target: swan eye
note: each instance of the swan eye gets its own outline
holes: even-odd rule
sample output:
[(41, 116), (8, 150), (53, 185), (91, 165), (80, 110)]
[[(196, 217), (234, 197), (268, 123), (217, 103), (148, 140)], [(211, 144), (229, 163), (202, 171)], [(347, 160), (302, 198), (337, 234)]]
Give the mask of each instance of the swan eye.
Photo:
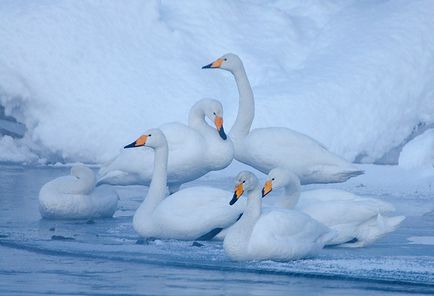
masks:
[(153, 135), (150, 134), (147, 136), (151, 137)]
[(246, 181), (245, 180), (241, 183), (245, 183)]
[(224, 61), (227, 61), (227, 58), (224, 58)]
[(215, 111), (214, 113), (213, 111), (213, 115), (216, 115)]
[(272, 178), (272, 181), (276, 180), (274, 179), (276, 178)]

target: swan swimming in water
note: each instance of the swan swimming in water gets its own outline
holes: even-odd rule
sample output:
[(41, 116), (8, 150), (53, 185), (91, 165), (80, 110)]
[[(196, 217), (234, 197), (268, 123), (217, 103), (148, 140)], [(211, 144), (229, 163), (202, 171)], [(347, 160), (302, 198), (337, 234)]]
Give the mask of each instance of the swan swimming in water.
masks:
[(283, 168), (275, 168), (270, 171), (263, 189), (263, 195), (267, 195), (274, 189), (284, 188), (284, 194), (278, 198), (274, 205), (281, 208), (292, 209), (294, 208), (307, 214), (316, 220), (336, 231), (338, 235), (327, 244), (331, 245), (342, 244), (341, 246), (348, 247), (362, 247), (372, 243), (386, 234), (395, 230), (398, 226), (406, 217), (400, 216), (388, 217), (383, 215), (387, 212), (391, 212), (395, 210), (392, 204), (377, 199), (360, 197), (347, 191), (331, 189), (320, 189), (301, 192), (300, 180), (295, 174), (288, 170)]
[(150, 147), (154, 152), (154, 159), (152, 180), (146, 197), (135, 213), (133, 220), (133, 227), (140, 236), (147, 238), (174, 239), (184, 240), (209, 239), (221, 230), (233, 224), (239, 217), (242, 212), (242, 207), (229, 207), (230, 192), (210, 187), (191, 187), (179, 191), (166, 197), (167, 168), (169, 150), (165, 135), (160, 129), (151, 129), (132, 143), (124, 148)]
[[(223, 107), (219, 101), (212, 99), (202, 99), (192, 106), (189, 115), (188, 126), (178, 122), (165, 124), (160, 127), (167, 139), (169, 147), (168, 174), (169, 193), (177, 192), (182, 184), (196, 179), (211, 171), (224, 169), (232, 162), (234, 153), (232, 141), (227, 138), (223, 126)], [(147, 149), (124, 150), (114, 159), (100, 169), (98, 184), (125, 185), (149, 185), (152, 177), (153, 152)], [(205, 117), (214, 122), (215, 128), (207, 124)]]
[(62, 176), (46, 183), (41, 189), (39, 195), (39, 209), (42, 217), (49, 219), (83, 219), (112, 217), (117, 208), (118, 196), (116, 192), (110, 188), (106, 187), (95, 188), (95, 183), (96, 179), (93, 171), (87, 167), (82, 165), (76, 165), (71, 168), (71, 174), (68, 176)]
[(285, 261), (303, 258), (309, 256), (316, 254), (327, 242), (335, 236), (335, 233), (325, 226), (303, 213), (294, 210), (282, 209), (270, 210), (263, 214), (261, 210), (262, 204), (262, 199), (261, 188), (255, 175), (247, 171), (242, 171), (236, 178), (236, 185), (234, 194), (230, 204), (234, 205), (245, 192), (247, 193), (247, 204), (243, 214), (239, 220), (232, 226), (227, 231), (223, 244), (225, 252), (231, 259), (239, 261), (248, 260), (268, 260)]
[(259, 128), (251, 130), (251, 126), (254, 118), (255, 110), (253, 93), (241, 59), (236, 54), (226, 54), (212, 63), (201, 68), (221, 69), (229, 71), (235, 78), (239, 94), (239, 108), (236, 120), (229, 134), (234, 144), (235, 152), (235, 159), (253, 167), (266, 174), (272, 169), (278, 166), (282, 166), (288, 168), (299, 176), (302, 184), (343, 182), (364, 172), (354, 165), (327, 150), (325, 147), (310, 137), (287, 128), (279, 127)]

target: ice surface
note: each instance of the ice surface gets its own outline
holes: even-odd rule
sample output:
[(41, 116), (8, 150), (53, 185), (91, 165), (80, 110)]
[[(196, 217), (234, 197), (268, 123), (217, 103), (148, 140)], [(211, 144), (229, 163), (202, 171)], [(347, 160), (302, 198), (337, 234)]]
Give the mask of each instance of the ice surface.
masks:
[[(243, 294), (247, 291), (253, 295), (319, 294), (324, 295), (379, 295), (415, 293), (434, 294), (434, 250), (431, 245), (421, 244), (420, 238), (432, 237), (434, 200), (425, 198), (431, 193), (425, 179), (414, 177), (409, 184), (419, 184), (419, 192), (402, 187), (405, 196), (394, 195), (389, 186), (381, 187), (382, 167), (365, 166), (366, 175), (361, 188), (357, 182), (333, 185), (368, 196), (375, 196), (392, 203), (397, 207), (398, 213), (409, 216), (397, 230), (368, 247), (359, 249), (326, 248), (315, 258), (284, 263), (270, 262), (232, 262), (225, 255), (220, 242), (204, 242), (204, 247), (192, 247), (190, 242), (167, 240), (144, 241), (138, 244), (138, 237), (131, 225), (132, 216), (148, 189), (141, 186), (118, 187), (120, 198), (119, 208), (113, 219), (100, 219), (76, 221), (57, 221), (41, 220), (38, 209), (38, 193), (41, 185), (54, 178), (68, 173), (69, 167), (29, 167), (0, 165), (0, 283), (0, 293), (9, 295), (20, 294), (78, 294), (93, 294), (96, 288), (100, 294), (156, 294), (185, 295)], [(227, 169), (226, 175), (215, 174), (210, 180), (207, 176), (187, 185), (192, 186), (205, 184), (225, 189), (233, 187), (233, 180), (227, 177), (232, 170), (237, 171), (241, 167), (235, 166)], [(394, 166), (388, 174), (400, 182), (399, 175), (404, 174), (401, 178), (407, 178), (404, 170)], [(424, 208), (417, 213), (414, 208)]]
[(428, 126), (434, 122), (434, 33), (434, 1), (344, 1), (340, 0), (284, 1), (149, 1), (131, 0), (127, 4), (117, 1), (25, 1), (5, 0), (0, 2), (0, 103), (6, 114), (26, 126), (24, 138), (15, 140), (1, 138), (0, 145), (2, 160), (21, 162), (49, 162), (66, 161), (103, 162), (115, 155), (122, 146), (134, 139), (144, 130), (171, 121), (186, 120), (189, 107), (201, 97), (216, 97), (224, 103), (228, 131), (237, 110), (237, 97), (234, 80), (227, 73), (205, 72), (199, 68), (226, 52), (234, 52), (242, 56), (256, 96), (257, 113), (253, 126), (286, 126), (307, 134), (327, 145), (331, 150), (351, 160), (372, 162), (381, 158), (396, 163), (397, 157), (383, 157), (394, 147), (403, 145), (415, 127), (422, 123)]

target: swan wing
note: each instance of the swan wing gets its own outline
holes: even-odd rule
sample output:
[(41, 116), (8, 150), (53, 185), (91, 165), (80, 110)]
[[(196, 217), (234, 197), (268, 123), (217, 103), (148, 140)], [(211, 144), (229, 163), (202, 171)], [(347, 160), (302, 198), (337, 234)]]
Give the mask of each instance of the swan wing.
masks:
[(239, 147), (238, 151), (243, 153), (236, 153), (237, 159), (256, 168), (264, 173), (268, 173), (274, 167), (282, 166), (291, 170), (299, 176), (302, 184), (315, 183), (342, 182), (350, 177), (363, 173), (352, 164), (348, 162), (326, 149), (322, 144), (307, 136), (287, 128), (277, 127), (271, 127), (269, 128), (261, 128), (252, 130)]
[(254, 227), (249, 244), (249, 253), (256, 259), (266, 258), (276, 260), (286, 260), (297, 259), (312, 255), (322, 248), (327, 241), (332, 238), (333, 233), (325, 226), (303, 213), (294, 210), (276, 209), (262, 215)]
[(225, 228), (231, 225), (237, 220), (243, 209), (241, 205), (230, 206), (229, 202), (232, 196), (231, 192), (209, 187), (194, 187), (181, 190), (171, 195), (161, 202), (153, 214), (153, 219), (172, 237), (180, 237), (184, 239), (194, 239), (216, 228)]
[[(167, 139), (169, 148), (168, 171), (168, 183), (182, 183), (198, 178), (195, 176), (201, 174), (198, 168), (202, 166), (201, 157), (204, 152), (203, 137), (195, 130), (181, 123), (171, 123), (160, 126)], [(98, 184), (127, 185), (141, 184), (145, 185), (149, 185), (152, 175), (154, 154), (152, 149), (140, 148), (122, 150), (120, 154), (108, 164), (102, 167), (99, 173)]]

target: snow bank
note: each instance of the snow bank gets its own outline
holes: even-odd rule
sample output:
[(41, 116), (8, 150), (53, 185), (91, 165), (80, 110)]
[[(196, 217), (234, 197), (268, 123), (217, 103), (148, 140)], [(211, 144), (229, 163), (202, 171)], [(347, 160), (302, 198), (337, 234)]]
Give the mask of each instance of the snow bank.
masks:
[(434, 128), (425, 132), (421, 135), (415, 138), (404, 146), (401, 152), (399, 159), (399, 165), (405, 168), (411, 169), (420, 167), (425, 168), (434, 168)]
[(282, 125), (305, 133), (324, 143), (332, 150), (350, 160), (372, 162), (382, 158), (393, 148), (403, 144), (416, 125), (434, 123), (434, 17), (434, 1), (342, 1), (338, 0), (282, 1), (169, 1), (104, 1), (48, 1), (2, 0), (0, 4), (0, 102), (6, 113), (27, 127), (23, 139), (1, 138), (0, 151), (6, 151), (2, 157), (11, 161), (34, 161), (35, 155), (50, 162), (63, 161), (103, 162), (116, 154), (119, 148), (137, 137), (141, 131), (168, 121), (185, 121), (190, 106), (201, 97), (216, 97), (224, 103), (227, 131), (237, 111), (237, 97), (234, 80), (226, 72), (204, 71), (199, 68), (226, 52), (238, 53), (243, 59), (257, 99), (255, 126)]

